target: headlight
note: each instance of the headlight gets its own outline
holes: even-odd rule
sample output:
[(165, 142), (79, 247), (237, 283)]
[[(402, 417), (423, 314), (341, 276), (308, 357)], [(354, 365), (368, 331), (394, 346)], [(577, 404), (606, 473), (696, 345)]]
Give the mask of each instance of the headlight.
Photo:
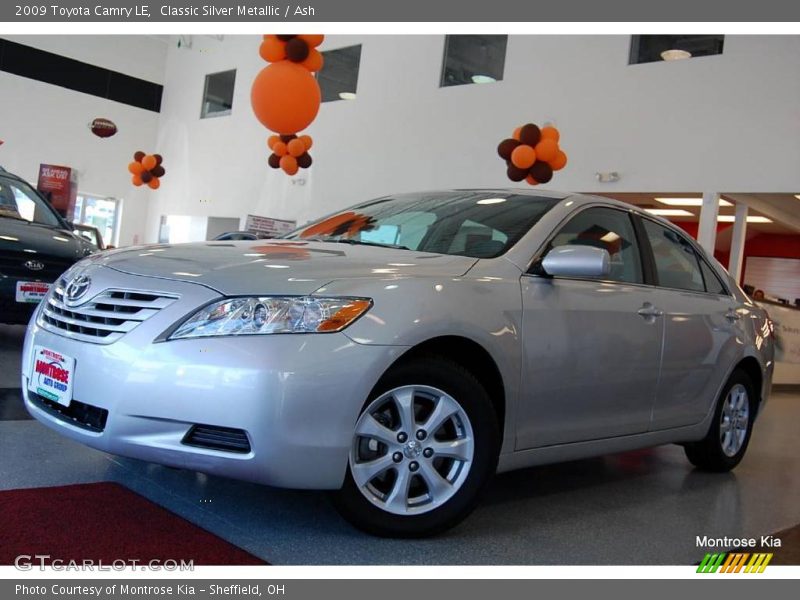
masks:
[(215, 336), (294, 333), (337, 332), (343, 330), (368, 310), (372, 304), (371, 300), (363, 298), (285, 297), (244, 297), (223, 300), (204, 307), (183, 323), (168, 338), (179, 339)]

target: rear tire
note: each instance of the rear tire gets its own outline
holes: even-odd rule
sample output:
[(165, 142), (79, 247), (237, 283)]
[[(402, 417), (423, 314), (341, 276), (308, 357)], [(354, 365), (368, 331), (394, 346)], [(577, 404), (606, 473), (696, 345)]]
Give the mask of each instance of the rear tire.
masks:
[(441, 356), (426, 356), (407, 361), (393, 368), (383, 376), (368, 399), (356, 424), (346, 477), (342, 489), (332, 495), (333, 504), (344, 518), (359, 529), (377, 536), (412, 538), (434, 535), (455, 526), (473, 510), (483, 489), (495, 471), (499, 452), (499, 432), (496, 415), (487, 391), (471, 373), (453, 361)]
[(684, 446), (685, 453), (689, 461), (699, 469), (714, 472), (726, 472), (737, 466), (744, 456), (750, 440), (756, 409), (756, 396), (752, 380), (744, 371), (736, 370), (731, 376), (723, 389), (717, 402), (712, 423), (708, 433), (704, 439), (698, 442), (689, 443)]

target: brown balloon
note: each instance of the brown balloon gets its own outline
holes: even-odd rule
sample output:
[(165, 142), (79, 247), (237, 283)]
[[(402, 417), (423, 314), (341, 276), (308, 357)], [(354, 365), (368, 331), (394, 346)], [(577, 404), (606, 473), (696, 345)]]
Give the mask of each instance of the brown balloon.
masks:
[(297, 158), (297, 163), (300, 168), (306, 169), (310, 167), (313, 161), (311, 155), (306, 152)]
[(541, 138), (541, 131), (537, 125), (530, 123), (523, 126), (520, 131), (520, 142), (531, 147), (535, 147), (539, 142)]
[(292, 39), (296, 37), (296, 34), (291, 34), (287, 35), (276, 35), (277, 38), (282, 41), (287, 42)]
[[(268, 160), (268, 164), (271, 168), (276, 169), (280, 168), (280, 159), (281, 157), (274, 153), (269, 156)], [(298, 160), (298, 165), (299, 163), (299, 158)]]
[(506, 160), (510, 160), (511, 154), (516, 147), (520, 145), (520, 142), (512, 138), (508, 138), (503, 140), (498, 146), (497, 151), (500, 157)]
[(160, 165), (163, 161), (163, 157), (159, 154), (153, 154), (153, 155), (156, 160), (156, 165)]
[(165, 169), (163, 166), (159, 165), (149, 171), (155, 177), (162, 177), (165, 173)]
[(153, 175), (148, 171), (145, 171), (140, 174), (141, 181), (144, 183), (148, 183), (152, 178), (153, 180)]
[(297, 137), (295, 134), (285, 134), (280, 136), (281, 141), (288, 144), (288, 142), (289, 142)]
[(552, 179), (553, 173), (552, 167), (546, 162), (537, 160), (528, 172), (538, 183), (547, 183)]
[(510, 180), (515, 182), (519, 182), (525, 179), (528, 174), (528, 170), (524, 169), (520, 169), (512, 165), (507, 168), (507, 175)]
[(142, 159), (147, 155), (142, 151), (138, 151), (134, 153), (134, 160), (141, 163)]
[(293, 38), (286, 43), (286, 54), (288, 59), (293, 62), (302, 62), (308, 57), (310, 49), (306, 41), (300, 38)]

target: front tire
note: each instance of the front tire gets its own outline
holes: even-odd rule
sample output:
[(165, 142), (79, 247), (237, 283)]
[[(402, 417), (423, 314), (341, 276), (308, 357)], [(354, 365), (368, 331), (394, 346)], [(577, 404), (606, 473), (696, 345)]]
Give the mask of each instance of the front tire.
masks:
[(756, 395), (751, 378), (743, 371), (734, 371), (723, 389), (716, 406), (714, 418), (708, 433), (703, 440), (685, 445), (685, 453), (689, 461), (699, 469), (715, 472), (726, 472), (737, 466), (744, 456), (750, 440), (756, 408)]
[(347, 475), (342, 489), (333, 496), (334, 505), (343, 517), (358, 528), (373, 535), (392, 537), (422, 537), (436, 534), (456, 525), (474, 509), (480, 493), (496, 469), (499, 446), (499, 434), (496, 415), (486, 390), (471, 373), (453, 361), (436, 355), (407, 361), (393, 368), (383, 376), (368, 399), (355, 427)]

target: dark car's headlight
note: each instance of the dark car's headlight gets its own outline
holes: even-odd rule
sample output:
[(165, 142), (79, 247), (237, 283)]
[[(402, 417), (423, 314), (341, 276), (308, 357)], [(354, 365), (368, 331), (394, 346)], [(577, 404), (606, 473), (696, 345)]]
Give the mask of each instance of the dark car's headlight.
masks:
[(365, 313), (372, 304), (371, 299), (344, 297), (237, 297), (216, 302), (202, 308), (177, 328), (167, 339), (180, 339), (215, 336), (295, 333), (325, 333), (341, 331)]

